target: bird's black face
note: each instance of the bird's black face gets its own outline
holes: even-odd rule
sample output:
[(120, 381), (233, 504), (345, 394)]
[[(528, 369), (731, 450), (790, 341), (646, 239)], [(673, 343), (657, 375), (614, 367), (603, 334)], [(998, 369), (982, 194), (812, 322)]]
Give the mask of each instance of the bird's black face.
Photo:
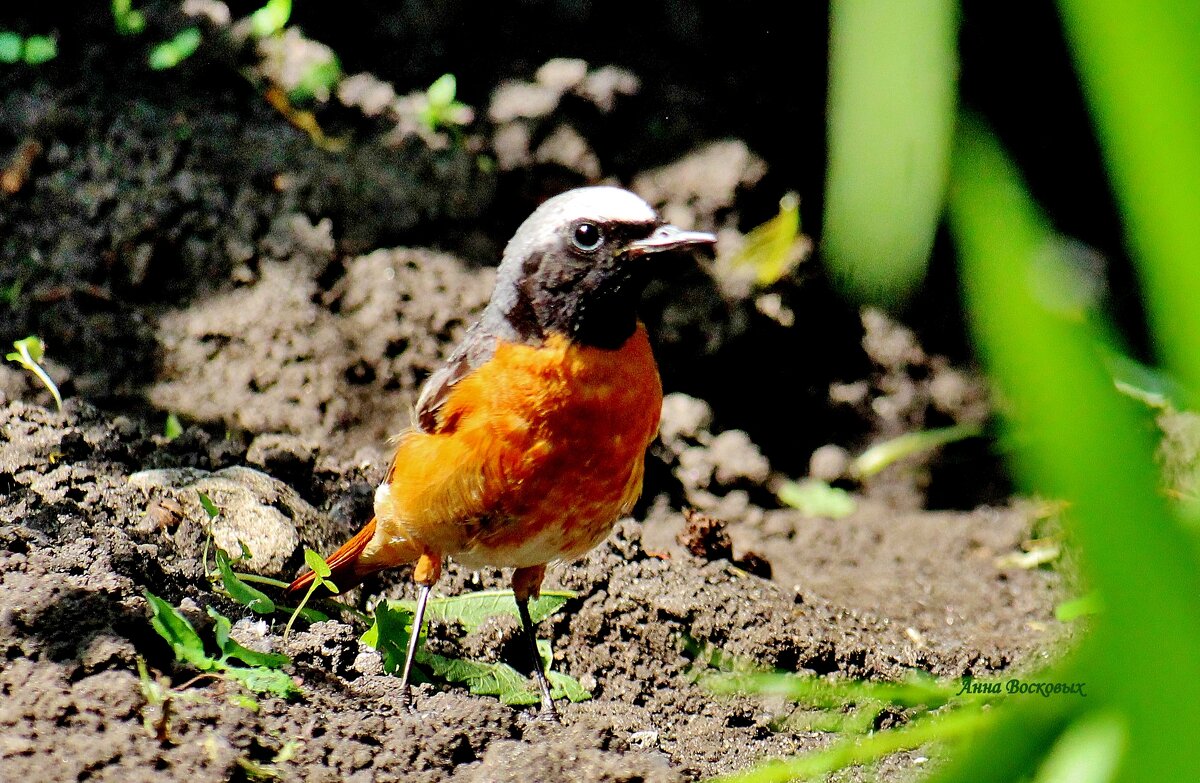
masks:
[[(575, 190), (549, 201), (524, 223), (510, 244), (502, 263), (492, 306), (499, 308), (508, 326), (527, 342), (539, 342), (556, 331), (581, 344), (608, 349), (620, 348), (636, 328), (636, 307), (642, 291), (654, 272), (653, 254), (713, 244), (716, 238), (709, 234), (685, 231), (663, 223), (646, 204), (629, 192), (604, 187)], [(554, 210), (556, 199), (567, 202)]]

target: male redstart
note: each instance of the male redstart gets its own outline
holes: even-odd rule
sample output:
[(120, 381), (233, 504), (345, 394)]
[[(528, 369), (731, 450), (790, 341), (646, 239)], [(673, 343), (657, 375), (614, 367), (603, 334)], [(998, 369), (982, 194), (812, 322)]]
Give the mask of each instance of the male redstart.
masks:
[[(547, 200), (521, 225), (505, 250), (490, 303), (445, 364), (426, 381), (415, 407), (411, 429), (400, 436), (390, 468), (375, 495), (373, 519), (328, 559), (333, 583), (345, 590), (375, 572), (414, 561), (419, 595), (401, 683), (405, 696), (428, 597), (447, 555), (468, 566), (513, 567), (512, 586), (540, 691), (542, 715), (558, 719), (541, 665), (527, 602), (539, 594), (547, 563), (576, 559), (605, 539), (617, 519), (630, 512), (642, 489), (645, 451), (659, 428), (662, 392), (658, 370), (636, 308), (657, 253), (713, 245), (715, 236), (666, 225), (642, 198), (616, 187), (589, 187), (570, 191)], [(306, 589), (314, 577), (306, 572), (288, 588), (292, 593)]]

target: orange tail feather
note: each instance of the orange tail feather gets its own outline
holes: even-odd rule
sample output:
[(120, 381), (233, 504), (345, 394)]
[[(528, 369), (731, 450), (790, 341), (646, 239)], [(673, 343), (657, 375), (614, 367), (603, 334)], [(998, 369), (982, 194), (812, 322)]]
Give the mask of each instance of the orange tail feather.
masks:
[[(369, 575), (385, 567), (368, 563), (362, 559), (363, 552), (375, 535), (376, 522), (373, 517), (363, 528), (325, 560), (332, 572), (328, 579), (342, 592), (358, 585)], [(315, 572), (308, 571), (297, 578), (286, 590), (289, 595), (306, 591), (315, 579)]]

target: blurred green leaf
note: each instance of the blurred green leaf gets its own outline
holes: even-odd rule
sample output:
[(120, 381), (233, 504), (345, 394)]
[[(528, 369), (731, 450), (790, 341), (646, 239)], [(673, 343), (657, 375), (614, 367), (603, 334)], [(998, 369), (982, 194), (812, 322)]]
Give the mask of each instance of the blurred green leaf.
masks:
[(263, 592), (241, 580), (233, 570), (228, 554), (218, 547), (216, 551), (216, 560), (222, 583), (225, 590), (233, 600), (259, 614), (272, 614), (275, 610), (275, 606), (272, 600)]
[(146, 22), (144, 14), (140, 11), (132, 8), (132, 0), (112, 0), (111, 7), (115, 26), (118, 32), (124, 35), (136, 35), (144, 30)]
[(782, 484), (777, 491), (777, 496), (780, 502), (797, 509), (809, 516), (838, 519), (851, 515), (856, 509), (856, 501), (846, 490), (834, 487), (823, 481), (809, 478), (799, 482), (788, 481)]
[(1061, 622), (1070, 622), (1085, 616), (1097, 614), (1102, 611), (1102, 602), (1098, 593), (1092, 592), (1074, 599), (1064, 601), (1055, 608), (1055, 618)]
[(288, 98), (294, 103), (302, 103), (317, 98), (323, 100), (328, 96), (341, 77), (342, 72), (339, 61), (334, 57), (328, 60), (312, 65), (288, 94)]
[(28, 37), (25, 42), (23, 60), (30, 65), (39, 65), (55, 58), (58, 54), (56, 41), (48, 36), (34, 35)]
[(752, 230), (745, 236), (743, 247), (731, 258), (731, 264), (752, 267), (755, 271), (756, 283), (761, 286), (768, 286), (776, 282), (790, 271), (803, 259), (806, 246), (797, 243), (802, 239), (800, 232), (799, 197), (794, 193), (789, 193), (780, 199), (778, 215)]
[(204, 671), (209, 671), (217, 668), (217, 662), (206, 654), (203, 641), (190, 622), (181, 611), (151, 593), (144, 594), (152, 609), (151, 625), (158, 634), (172, 646), (178, 659)]
[(176, 67), (195, 52), (203, 38), (198, 27), (189, 27), (182, 30), (169, 40), (156, 45), (151, 49), (148, 58), (148, 65), (155, 70), (164, 70)]
[(866, 0), (836, 0), (831, 5), (828, 116), (828, 163), (822, 252), (835, 279), (855, 298), (890, 301), (904, 297), (921, 282), (943, 206), (955, 113), (957, 66), (956, 52), (957, 4), (951, 0), (893, 0), (883, 3)]
[(851, 474), (860, 479), (875, 475), (890, 465), (909, 456), (926, 452), (945, 445), (980, 435), (982, 430), (978, 425), (962, 424), (950, 427), (907, 433), (883, 442), (873, 445), (852, 461), (850, 468)]
[(824, 779), (830, 773), (850, 767), (875, 762), (899, 751), (915, 749), (932, 742), (960, 740), (975, 734), (992, 722), (993, 715), (976, 707), (965, 707), (945, 713), (934, 713), (914, 720), (898, 728), (841, 739), (822, 750), (789, 759), (769, 761), (745, 772), (731, 774), (712, 779), (710, 783), (782, 783), (793, 781)]
[(1196, 54), (1200, 31), (1200, 4), (1192, 0), (1165, 0), (1150, 4), (1105, 0), (1059, 0), (1064, 29), (1083, 82), (1083, 93), (1090, 105), (1140, 277), (1156, 347), (1171, 374), (1194, 393), (1200, 390), (1200, 237), (1195, 221), (1200, 212), (1200, 58)]
[(940, 682), (927, 675), (915, 674), (909, 681), (892, 683), (842, 679), (836, 680), (812, 675), (770, 672), (751, 672), (747, 673), (720, 673), (702, 677), (699, 684), (720, 696), (740, 693), (779, 696), (810, 706), (824, 708), (840, 708), (847, 704), (868, 701), (907, 707), (923, 706), (930, 709), (939, 707), (950, 701), (962, 688), (962, 681)]
[(443, 109), (450, 106), (454, 101), (456, 93), (456, 78), (453, 74), (447, 73), (440, 77), (428, 88), (426, 93), (429, 104), (438, 109)]
[(164, 428), (164, 436), (169, 442), (180, 436), (183, 432), (183, 428), (179, 418), (172, 413), (167, 416)]
[[(964, 287), (973, 331), (1011, 413), (1010, 424), (1019, 432), (1018, 474), (1041, 494), (1071, 502), (1065, 517), (1080, 545), (1085, 573), (1104, 596), (1105, 609), (1068, 676), (1089, 683), (1089, 703), (1115, 707), (1129, 724), (1129, 752), (1122, 763), (1119, 781), (1171, 780), (1179, 770), (1200, 768), (1200, 750), (1186, 721), (1178, 720), (1200, 702), (1200, 661), (1193, 655), (1200, 638), (1200, 574), (1195, 539), (1185, 531), (1160, 495), (1145, 410), (1117, 393), (1097, 345), (1102, 333), (1087, 322), (1046, 306), (1030, 287), (1030, 261), (1047, 246), (1048, 224), (1028, 196), (1017, 172), (989, 132), (972, 117), (961, 120), (951, 199), (951, 224), (962, 258)], [(1047, 737), (1006, 748), (1005, 764), (997, 766), (992, 754), (965, 757), (947, 769), (944, 780), (997, 781), (1032, 772)], [(1044, 705), (1021, 715), (1026, 724), (1052, 707)], [(1075, 716), (1059, 714), (1056, 723)]]
[(1108, 783), (1115, 779), (1118, 766), (1126, 744), (1127, 727), (1121, 715), (1113, 710), (1086, 714), (1067, 728), (1049, 753), (1031, 783)]
[(250, 26), (252, 34), (260, 39), (279, 33), (286, 26), (292, 11), (292, 0), (269, 0), (266, 4), (252, 13), (250, 17)]
[(0, 31), (0, 62), (8, 64), (14, 64), (21, 60), (22, 53), (24, 46), (24, 40), (22, 36), (14, 32), (8, 31)]

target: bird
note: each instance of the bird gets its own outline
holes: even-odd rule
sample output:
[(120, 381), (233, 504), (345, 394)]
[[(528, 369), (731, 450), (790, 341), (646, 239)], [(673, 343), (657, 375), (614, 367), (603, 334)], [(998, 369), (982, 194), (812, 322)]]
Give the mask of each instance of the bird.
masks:
[[(374, 518), (326, 560), (338, 590), (349, 589), (379, 571), (413, 562), (418, 596), (401, 682), (402, 700), (411, 706), (409, 679), (428, 600), (447, 556), (468, 567), (512, 568), (511, 586), (540, 694), (541, 718), (559, 721), (539, 656), (528, 604), (539, 595), (547, 565), (578, 559), (605, 539), (618, 519), (630, 513), (642, 490), (645, 452), (658, 433), (663, 388), (646, 329), (636, 313), (643, 289), (656, 273), (654, 259), (658, 254), (713, 246), (716, 236), (667, 224), (650, 205), (632, 192), (613, 186), (590, 186), (567, 191), (545, 200), (519, 227), (504, 249), (490, 301), (442, 366), (425, 381), (414, 407), (410, 428), (398, 436), (389, 469), (374, 495)], [(315, 578), (309, 570), (287, 588), (291, 595), (306, 590)]]

